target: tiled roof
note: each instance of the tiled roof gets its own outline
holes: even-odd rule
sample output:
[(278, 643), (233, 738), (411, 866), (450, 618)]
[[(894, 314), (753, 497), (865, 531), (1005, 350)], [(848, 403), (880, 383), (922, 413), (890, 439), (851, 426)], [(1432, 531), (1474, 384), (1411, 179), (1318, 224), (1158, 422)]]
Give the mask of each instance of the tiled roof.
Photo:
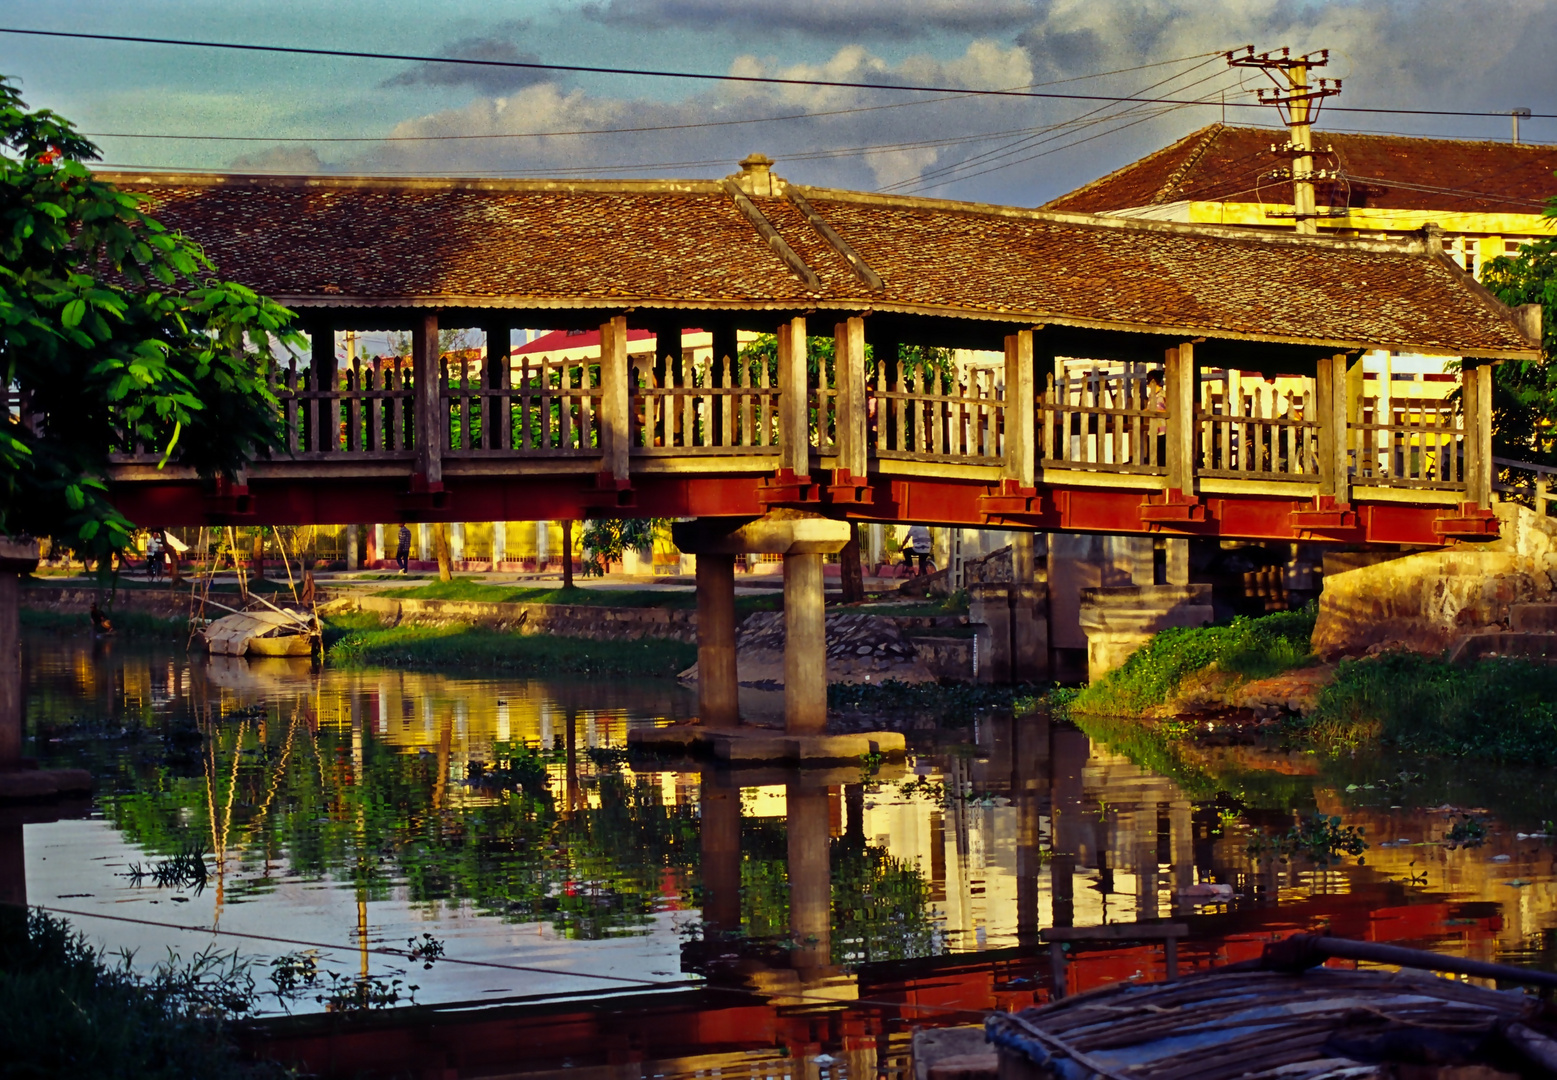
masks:
[(894, 312), (1340, 347), (1376, 347), (1477, 356), (1534, 356), (1533, 349), (1502, 308), (1446, 258), (1430, 254), (1424, 242), (1344, 241), (807, 188), (795, 189), (885, 283), (875, 292), (788, 197), (753, 197), (768, 225), (816, 275), (820, 285), (809, 287), (717, 182), (598, 183), (106, 176), (147, 196), (154, 215), (203, 244), (222, 272), (296, 307), (408, 306), (597, 309), (654, 308)]
[[(1547, 199), (1557, 194), (1557, 146), (1318, 131), (1314, 135), (1317, 168), (1338, 168), (1346, 179), (1336, 187), (1333, 204), (1422, 211), (1541, 214)], [(1213, 124), (1089, 184), (1045, 204), (1044, 209), (1098, 213), (1184, 201), (1259, 202), (1290, 202), (1290, 185), (1266, 175), (1288, 163), (1271, 152), (1271, 145), (1286, 142), (1284, 131)]]

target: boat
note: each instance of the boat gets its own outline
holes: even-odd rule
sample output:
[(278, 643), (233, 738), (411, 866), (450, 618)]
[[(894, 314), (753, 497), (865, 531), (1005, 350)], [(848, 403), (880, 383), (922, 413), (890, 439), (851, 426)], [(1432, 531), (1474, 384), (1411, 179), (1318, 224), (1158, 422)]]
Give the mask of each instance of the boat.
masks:
[(281, 657), (306, 657), (312, 654), (315, 638), (313, 624), (304, 616), (294, 612), (274, 609), (231, 613), (213, 621), (200, 630), (198, 638), (212, 655)]
[[(1390, 946), (1309, 935), (1299, 935), (1268, 945), (1262, 958), (1160, 983), (1120, 982), (1019, 1012), (995, 1014), (986, 1019), (986, 1038), (999, 1050), (999, 1080), (1324, 1080), (1409, 1077), (1425, 1080), (1496, 1080), (1557, 1075), (1557, 1014), (1549, 1000), (1557, 975)], [(1488, 978), (1540, 987), (1541, 994), (1489, 989), (1444, 974)], [(1339, 959), (1401, 965), (1399, 970), (1345, 968), (1322, 965)]]

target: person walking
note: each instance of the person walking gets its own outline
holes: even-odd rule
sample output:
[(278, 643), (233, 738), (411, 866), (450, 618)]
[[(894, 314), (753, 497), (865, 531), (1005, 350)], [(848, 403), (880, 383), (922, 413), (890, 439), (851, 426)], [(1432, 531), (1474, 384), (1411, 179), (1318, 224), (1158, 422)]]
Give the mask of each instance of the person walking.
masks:
[(400, 574), (407, 574), (411, 544), (411, 533), (407, 524), (403, 523), (399, 527), (396, 556)]
[(913, 559), (917, 555), (919, 575), (925, 574), (932, 550), (932, 540), (929, 528), (921, 524), (911, 525), (905, 538), (904, 555), (904, 568), (911, 568)]
[(163, 566), (163, 547), (159, 531), (153, 530), (148, 537), (146, 549), (146, 568), (147, 578), (156, 579), (161, 577)]

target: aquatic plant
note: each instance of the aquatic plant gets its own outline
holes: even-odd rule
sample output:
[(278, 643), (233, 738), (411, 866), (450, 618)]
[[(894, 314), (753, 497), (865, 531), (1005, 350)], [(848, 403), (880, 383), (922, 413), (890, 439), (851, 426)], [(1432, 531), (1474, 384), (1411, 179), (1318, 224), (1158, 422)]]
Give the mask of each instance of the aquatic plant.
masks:
[(1540, 765), (1557, 764), (1557, 668), (1513, 659), (1489, 659), (1465, 666), (1406, 652), (1392, 652), (1340, 664), (1334, 682), (1321, 693), (1313, 717), (1293, 730), (1319, 748), (1338, 752), (1378, 743), (1410, 754), (1470, 758)]
[(1453, 818), (1453, 823), (1447, 832), (1445, 838), (1446, 845), (1451, 848), (1471, 848), (1480, 846), (1486, 841), (1487, 831), (1483, 822), (1469, 813), (1461, 813)]
[(1340, 817), (1317, 814), (1303, 819), (1284, 833), (1276, 835), (1257, 834), (1249, 840), (1247, 851), (1252, 857), (1273, 856), (1284, 859), (1300, 856), (1319, 866), (1328, 866), (1339, 862), (1343, 853), (1359, 857), (1368, 847), (1362, 828), (1354, 826), (1344, 826)]
[(212, 1080), (254, 1080), (287, 1075), (278, 1066), (243, 1062), (226, 1036), (228, 1021), (248, 1014), (259, 1001), (248, 964), (236, 955), (205, 950), (186, 961), (173, 953), (147, 973), (135, 972), (126, 953), (115, 962), (64, 921), (43, 912), (11, 909), (0, 917), (0, 1073), (20, 1077), (73, 1076), (128, 1080), (172, 1080), (195, 1076)]
[(1195, 628), (1173, 628), (1162, 630), (1114, 671), (1079, 692), (1069, 704), (1072, 712), (1137, 717), (1148, 709), (1168, 702), (1188, 677), (1213, 667), (1240, 680), (1264, 679), (1307, 662), (1310, 656), (1310, 640), (1318, 610), (1312, 603), (1299, 611), (1276, 613), (1256, 618), (1240, 617), (1225, 625)]
[(124, 876), (129, 877), (133, 885), (140, 886), (148, 877), (158, 888), (193, 889), (198, 896), (208, 884), (209, 876), (205, 860), (205, 850), (203, 844), (195, 843), (169, 858), (144, 868), (138, 863), (132, 863)]

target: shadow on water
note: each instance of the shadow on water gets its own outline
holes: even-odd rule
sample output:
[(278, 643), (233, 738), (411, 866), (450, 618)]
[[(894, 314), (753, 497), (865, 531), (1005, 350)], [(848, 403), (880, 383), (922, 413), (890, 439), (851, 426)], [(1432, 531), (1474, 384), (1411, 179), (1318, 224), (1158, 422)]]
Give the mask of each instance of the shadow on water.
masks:
[[(1271, 936), (1312, 929), (1554, 968), (1557, 872), (1546, 833), (1548, 781), (1535, 773), (1233, 747), (1189, 752), (1107, 724), (1087, 732), (1041, 715), (988, 714), (912, 734), (909, 768), (872, 764), (818, 773), (737, 774), (685, 764), (628, 762), (627, 730), (689, 717), (695, 699), (669, 681), (530, 681), (388, 671), (310, 672), (305, 665), (206, 660), (159, 648), (35, 636), (27, 642), (27, 723), (34, 753), (48, 763), (86, 766), (98, 780), (90, 814), (52, 822), (0, 819), (0, 850), (30, 902), (64, 912), (95, 939), (154, 959), (215, 944), (254, 957), (259, 973), (316, 973), (408, 989), (377, 1003), (413, 1006), (342, 1018), (324, 993), (274, 1003), (297, 1014), (251, 1034), (267, 1051), (317, 1070), (481, 1069), (522, 1057), (530, 1069), (640, 1062), (646, 1076), (740, 1066), (764, 1075), (889, 1076), (902, 1069), (913, 1024), (975, 1021), (983, 1011), (1046, 1000), (1049, 956), (1036, 945), (1041, 928), (1177, 918), (1191, 927), (1179, 961), (1189, 969), (1252, 957)], [(1251, 855), (1256, 836), (1277, 838), (1318, 812), (1364, 830), (1367, 853), (1331, 861)], [(1076, 953), (1071, 987), (1163, 974), (1161, 949), (1121, 945)], [(1468, 819), (1483, 835), (1465, 844)]]

